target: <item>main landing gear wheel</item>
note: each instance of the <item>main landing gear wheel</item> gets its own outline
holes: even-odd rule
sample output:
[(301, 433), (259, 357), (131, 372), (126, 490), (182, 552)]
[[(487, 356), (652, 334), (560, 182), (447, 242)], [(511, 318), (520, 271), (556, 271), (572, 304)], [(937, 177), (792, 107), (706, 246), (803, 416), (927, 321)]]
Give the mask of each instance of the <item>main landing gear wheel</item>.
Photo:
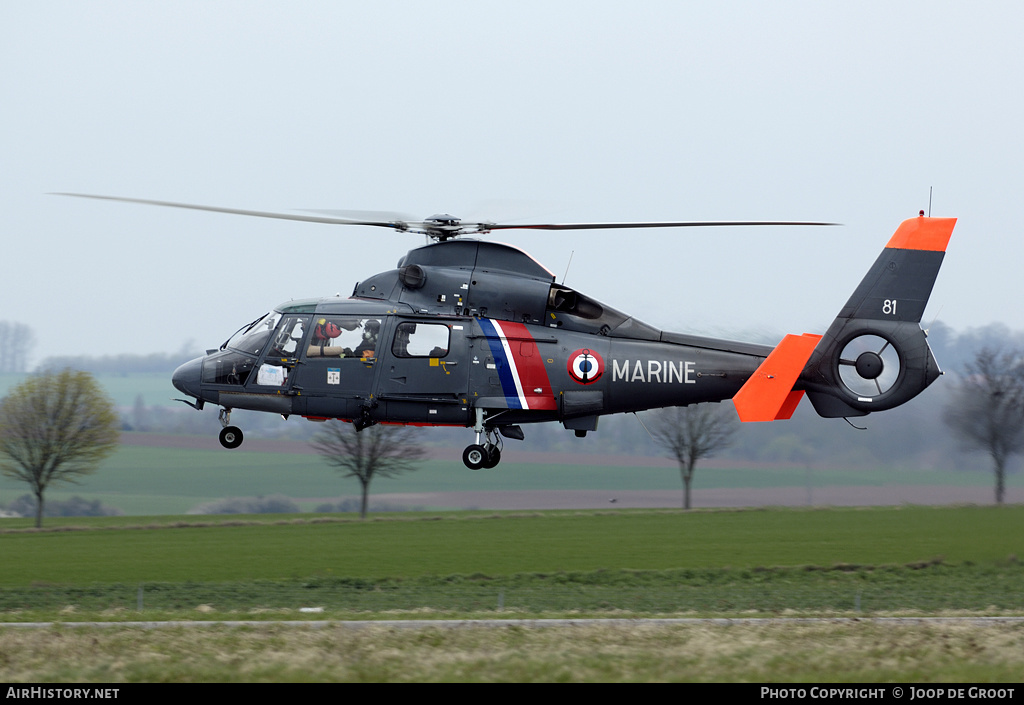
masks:
[(465, 448), (463, 455), (463, 462), (469, 469), (476, 470), (482, 468), (490, 469), (497, 466), (501, 458), (501, 441), (497, 429), (492, 426), (486, 426), (484, 422), (485, 410), (481, 408), (475, 409), (476, 421), (473, 429), (476, 434), (476, 443)]
[(491, 469), (497, 466), (500, 461), (501, 455), (500, 448), (496, 445), (488, 443), (484, 445), (476, 444), (471, 445), (466, 448), (463, 454), (463, 462), (469, 469), (476, 470), (482, 468)]
[(243, 433), (238, 427), (232, 426), (228, 426), (223, 428), (219, 435), (219, 439), (222, 446), (228, 449), (233, 449), (239, 447), (243, 441)]
[(501, 455), (500, 449), (497, 446), (492, 445), (485, 447), (487, 454), (487, 458), (483, 464), (483, 467), (487, 469), (491, 469), (497, 466), (500, 461)]
[(471, 470), (477, 470), (484, 466), (488, 459), (488, 453), (484, 446), (477, 444), (469, 445), (464, 451), (463, 456), (463, 463)]

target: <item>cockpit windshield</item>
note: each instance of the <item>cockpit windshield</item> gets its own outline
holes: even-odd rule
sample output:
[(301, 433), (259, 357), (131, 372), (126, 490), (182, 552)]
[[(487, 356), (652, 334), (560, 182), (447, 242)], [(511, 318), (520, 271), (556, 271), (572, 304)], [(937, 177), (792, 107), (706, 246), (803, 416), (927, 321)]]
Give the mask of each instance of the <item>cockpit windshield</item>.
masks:
[(222, 346), (253, 355), (258, 355), (262, 351), (277, 325), (282, 315), (281, 313), (276, 311), (264, 315), (255, 321), (239, 330)]

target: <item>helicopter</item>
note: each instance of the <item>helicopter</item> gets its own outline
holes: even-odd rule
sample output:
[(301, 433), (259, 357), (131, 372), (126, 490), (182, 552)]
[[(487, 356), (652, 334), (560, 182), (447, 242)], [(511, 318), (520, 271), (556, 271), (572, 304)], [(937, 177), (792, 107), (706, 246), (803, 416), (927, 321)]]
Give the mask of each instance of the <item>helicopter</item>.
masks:
[(171, 383), (188, 398), (179, 400), (200, 411), (207, 403), (220, 406), (220, 443), (231, 450), (243, 444), (243, 432), (229, 421), (234, 408), (319, 420), (340, 419), (360, 430), (377, 423), (469, 427), (476, 436), (462, 454), (469, 469), (495, 468), (500, 461), (504, 438), (524, 440), (523, 424), (557, 421), (580, 438), (597, 429), (600, 416), (731, 399), (743, 423), (789, 419), (805, 395), (821, 418), (853, 418), (896, 407), (917, 396), (942, 374), (920, 323), (957, 219), (919, 216), (903, 221), (824, 334), (786, 335), (775, 347), (660, 330), (563, 284), (545, 267), (517, 247), (474, 237), (509, 228), (558, 231), (633, 228), (834, 225), (801, 221), (699, 221), (533, 224), (469, 223), (447, 213), (416, 220), (405, 216), (328, 211), (288, 214), (141, 199), (68, 193), (63, 195), (299, 221), (386, 228), (425, 235), (434, 242), (410, 250), (393, 269), (357, 282), (351, 295), (289, 301), (243, 326), (222, 345), (178, 367)]

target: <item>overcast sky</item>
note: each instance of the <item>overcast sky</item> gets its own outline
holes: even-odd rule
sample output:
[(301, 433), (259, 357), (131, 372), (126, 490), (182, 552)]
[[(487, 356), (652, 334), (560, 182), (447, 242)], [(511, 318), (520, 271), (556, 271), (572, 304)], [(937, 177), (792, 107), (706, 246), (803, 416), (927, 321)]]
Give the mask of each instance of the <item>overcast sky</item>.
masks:
[(279, 221), (51, 196), (49, 192), (72, 191), (286, 212), (299, 209), (368, 209), (531, 221), (797, 219), (839, 221), (844, 227), (501, 234), (562, 276), (571, 257), (567, 284), (662, 329), (720, 335), (738, 331), (823, 332), (900, 222), (926, 208), (933, 187), (932, 215), (959, 218), (924, 324), (936, 318), (960, 331), (998, 321), (1022, 329), (1024, 239), (1015, 212), (1024, 192), (1024, 51), (1024, 5), (1018, 2), (575, 2), (105, 1), (0, 0), (0, 223), (4, 245), (0, 319), (30, 324), (36, 335), (35, 362), (49, 355), (141, 353), (214, 348), (245, 322), (289, 299), (351, 292), (355, 282), (391, 267), (423, 237), (373, 229)]

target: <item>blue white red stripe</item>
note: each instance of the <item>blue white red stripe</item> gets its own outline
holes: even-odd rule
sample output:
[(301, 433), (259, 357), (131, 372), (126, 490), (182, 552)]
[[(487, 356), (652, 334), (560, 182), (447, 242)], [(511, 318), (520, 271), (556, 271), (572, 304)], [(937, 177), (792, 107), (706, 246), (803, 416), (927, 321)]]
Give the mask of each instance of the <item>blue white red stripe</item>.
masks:
[(510, 409), (555, 410), (557, 406), (551, 391), (550, 382), (536, 343), (525, 325), (513, 322), (500, 322), (496, 320), (481, 318), (479, 322), (484, 332), (496, 366), (503, 393)]

